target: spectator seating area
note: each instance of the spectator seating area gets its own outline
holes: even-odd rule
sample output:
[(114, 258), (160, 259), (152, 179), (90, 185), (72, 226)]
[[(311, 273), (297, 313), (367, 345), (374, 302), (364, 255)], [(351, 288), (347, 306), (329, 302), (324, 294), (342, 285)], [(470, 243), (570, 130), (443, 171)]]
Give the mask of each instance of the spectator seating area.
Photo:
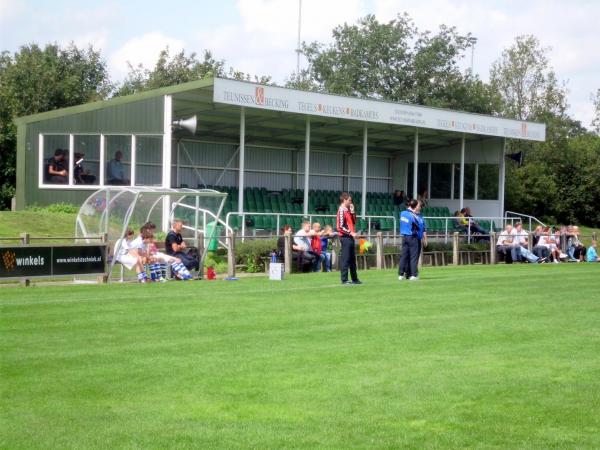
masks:
[[(278, 225), (290, 224), (294, 229), (298, 229), (303, 219), (299, 215), (303, 214), (304, 193), (303, 189), (285, 189), (281, 191), (270, 191), (264, 188), (245, 188), (244, 197), (244, 212), (249, 213), (245, 217), (245, 228), (273, 232), (277, 232), (277, 219), (275, 214), (282, 214)], [(398, 206), (393, 204), (393, 193), (367, 193), (367, 216), (376, 216), (370, 220), (373, 230), (392, 232), (394, 228), (393, 217), (397, 218), (400, 212), (404, 209), (404, 205)], [(311, 216), (312, 222), (319, 222), (323, 225), (330, 225), (335, 226), (335, 217), (339, 204), (340, 191), (326, 190), (310, 190), (309, 195), (309, 205), (308, 212)], [(446, 222), (443, 217), (452, 217), (451, 211), (446, 207), (426, 207), (421, 211), (426, 220), (429, 232), (436, 233), (444, 233), (446, 229)], [(238, 188), (225, 186), (205, 186), (207, 188), (229, 193), (222, 215), (223, 220), (228, 213), (238, 211)], [(360, 192), (351, 192), (357, 211), (361, 213), (361, 206), (362, 196)], [(239, 229), (242, 225), (240, 216), (231, 215), (229, 224), (235, 229)], [(358, 219), (356, 229), (366, 231), (368, 228), (368, 220)], [(448, 220), (448, 233), (454, 232), (454, 220)], [(478, 221), (484, 229), (490, 229), (490, 221)], [(255, 215), (251, 213), (264, 213), (267, 215)], [(493, 223), (494, 231), (500, 230)]]

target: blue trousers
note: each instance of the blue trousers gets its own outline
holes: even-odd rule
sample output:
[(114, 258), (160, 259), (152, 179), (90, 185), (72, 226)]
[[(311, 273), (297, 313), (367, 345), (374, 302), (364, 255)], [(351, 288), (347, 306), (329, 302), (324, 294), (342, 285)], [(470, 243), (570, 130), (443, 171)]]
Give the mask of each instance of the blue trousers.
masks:
[(420, 240), (415, 236), (403, 236), (403, 241), (399, 264), (399, 275), (405, 275), (407, 278), (413, 276), (418, 276), (418, 262), (420, 250)]

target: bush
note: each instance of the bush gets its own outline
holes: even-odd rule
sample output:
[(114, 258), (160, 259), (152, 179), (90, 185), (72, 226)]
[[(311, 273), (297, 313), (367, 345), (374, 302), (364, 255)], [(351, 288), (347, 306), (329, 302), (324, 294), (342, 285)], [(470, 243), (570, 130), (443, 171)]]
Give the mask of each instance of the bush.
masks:
[(27, 210), (34, 211), (47, 212), (54, 213), (77, 214), (79, 211), (79, 206), (67, 203), (56, 203), (51, 205), (43, 206), (33, 205), (28, 207)]
[(243, 244), (242, 242), (236, 243), (235, 256), (236, 254), (236, 264), (247, 265), (247, 272), (254, 273), (263, 272), (265, 269), (265, 262), (262, 258), (269, 256), (272, 251), (277, 248), (277, 243), (276, 239), (257, 239), (253, 240), (247, 240)]
[(222, 256), (215, 252), (208, 252), (204, 261), (204, 266), (205, 272), (208, 267), (213, 267), (217, 274), (222, 273), (227, 273), (228, 267), (227, 258)]

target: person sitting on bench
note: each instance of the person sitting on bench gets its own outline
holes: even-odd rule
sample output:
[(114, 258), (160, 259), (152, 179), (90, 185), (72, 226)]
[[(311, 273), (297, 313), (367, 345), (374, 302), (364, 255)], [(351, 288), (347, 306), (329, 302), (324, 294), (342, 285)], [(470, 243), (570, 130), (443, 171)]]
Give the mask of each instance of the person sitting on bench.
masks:
[(302, 266), (302, 271), (310, 271), (314, 266), (315, 261), (318, 257), (311, 248), (311, 239), (316, 234), (311, 228), (311, 223), (305, 220), (302, 224), (302, 228), (295, 234), (294, 241), (295, 250), (302, 254), (298, 261), (300, 270), (300, 263)]
[(165, 240), (165, 248), (168, 255), (179, 258), (188, 270), (199, 270), (199, 260), (191, 253), (182, 237), (181, 232), (183, 225), (182, 220), (176, 219), (172, 223), (172, 228), (168, 233)]
[(147, 282), (147, 277), (144, 266), (142, 257), (139, 254), (136, 248), (132, 246), (133, 236), (134, 238), (134, 232), (131, 228), (126, 231), (125, 237), (116, 241), (114, 248), (114, 254), (117, 261), (129, 270), (135, 267), (138, 281), (141, 283)]
[(66, 151), (61, 149), (56, 149), (53, 157), (49, 158), (47, 168), (47, 182), (53, 184), (69, 184), (69, 179), (68, 172), (66, 168), (67, 166), (66, 155)]

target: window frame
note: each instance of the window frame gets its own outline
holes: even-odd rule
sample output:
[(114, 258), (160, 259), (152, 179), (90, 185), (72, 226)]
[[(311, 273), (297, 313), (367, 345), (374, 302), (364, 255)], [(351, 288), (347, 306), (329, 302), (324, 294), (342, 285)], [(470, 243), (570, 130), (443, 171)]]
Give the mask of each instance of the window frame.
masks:
[[(38, 133), (38, 189), (43, 190), (51, 189), (60, 190), (79, 190), (94, 191), (111, 185), (107, 185), (105, 175), (107, 159), (106, 158), (106, 138), (112, 136), (130, 136), (131, 140), (131, 160), (130, 183), (125, 186), (135, 187), (136, 163), (136, 141), (138, 137), (161, 137), (164, 141), (165, 137), (163, 133), (97, 133), (81, 132), (71, 133), (49, 132), (47, 133)], [(93, 185), (75, 184), (73, 178), (73, 171), (71, 166), (74, 156), (74, 142), (75, 136), (99, 136), (99, 154), (100, 152), (99, 165), (98, 183)], [(68, 136), (69, 142), (69, 184), (54, 184), (46, 182), (44, 170), (45, 164), (44, 149), (44, 136)], [(153, 164), (162, 168), (163, 164), (154, 164)]]

